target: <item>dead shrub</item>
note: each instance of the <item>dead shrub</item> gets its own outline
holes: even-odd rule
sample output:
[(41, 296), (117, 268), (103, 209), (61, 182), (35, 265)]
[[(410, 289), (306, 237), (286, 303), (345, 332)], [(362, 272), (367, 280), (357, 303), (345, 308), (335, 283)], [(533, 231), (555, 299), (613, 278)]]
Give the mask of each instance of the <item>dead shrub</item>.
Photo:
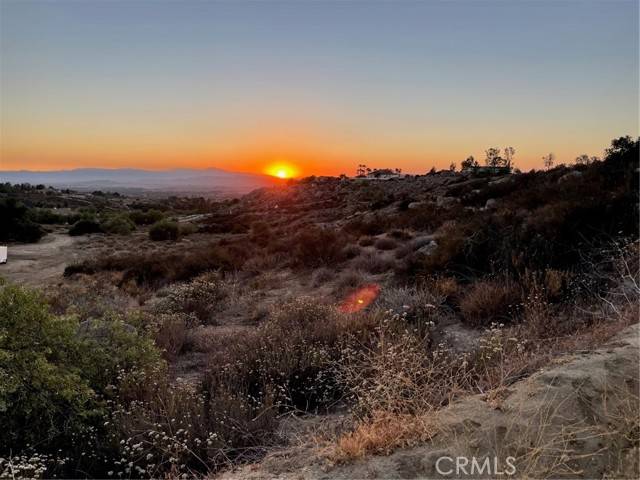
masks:
[(349, 334), (360, 338), (369, 328), (369, 317), (356, 315), (345, 317), (333, 307), (302, 298), (274, 307), (266, 321), (255, 330), (238, 335), (223, 351), (213, 352), (204, 385), (209, 394), (211, 410), (229, 412), (224, 420), (234, 422), (240, 432), (254, 417), (269, 418), (277, 413), (292, 408), (297, 408), (309, 411), (322, 408), (328, 405), (340, 395), (339, 386), (331, 374), (333, 364), (340, 355), (342, 340)]
[(268, 244), (270, 240), (272, 235), (270, 227), (267, 223), (262, 221), (258, 221), (251, 224), (250, 238), (253, 242), (259, 245), (264, 247)]
[(430, 325), (434, 325), (440, 323), (443, 319), (451, 316), (449, 309), (444, 305), (445, 297), (432, 290), (410, 286), (408, 287), (389, 287), (383, 288), (380, 295), (376, 300), (374, 306), (382, 311), (391, 311), (403, 315), (406, 321), (413, 326), (422, 329), (428, 329)]
[(316, 287), (320, 286), (335, 278), (335, 272), (328, 268), (324, 267), (320, 267), (313, 272), (311, 280), (312, 285)]
[(348, 292), (352, 291), (365, 284), (368, 283), (369, 279), (365, 273), (359, 270), (353, 270), (349, 269), (342, 272), (340, 274), (337, 278), (334, 285), (334, 291), (339, 298), (343, 298)]
[(344, 260), (343, 251), (346, 241), (344, 236), (332, 229), (314, 226), (305, 229), (295, 237), (294, 242), (295, 246), (294, 257), (298, 264), (307, 267), (317, 267), (321, 266), (334, 265)]
[(162, 314), (157, 317), (156, 321), (158, 325), (155, 335), (155, 343), (163, 352), (163, 356), (169, 360), (175, 359), (182, 351), (186, 339), (187, 327), (193, 320), (186, 315), (180, 314)]
[(162, 255), (155, 253), (139, 254), (130, 252), (122, 254), (93, 258), (65, 267), (64, 276), (70, 276), (77, 273), (92, 274), (103, 271), (111, 271), (122, 272), (121, 287), (131, 281), (142, 287), (157, 288), (172, 282), (188, 280), (204, 272), (211, 270), (233, 271), (239, 269), (251, 253), (243, 244), (224, 246), (209, 244), (194, 249), (170, 252)]
[(481, 280), (472, 284), (464, 294), (460, 302), (460, 309), (464, 322), (474, 326), (487, 326), (493, 323), (497, 323), (506, 322), (513, 318), (514, 313), (517, 309), (521, 300), (521, 292), (513, 283), (506, 279), (502, 281), (494, 280)]

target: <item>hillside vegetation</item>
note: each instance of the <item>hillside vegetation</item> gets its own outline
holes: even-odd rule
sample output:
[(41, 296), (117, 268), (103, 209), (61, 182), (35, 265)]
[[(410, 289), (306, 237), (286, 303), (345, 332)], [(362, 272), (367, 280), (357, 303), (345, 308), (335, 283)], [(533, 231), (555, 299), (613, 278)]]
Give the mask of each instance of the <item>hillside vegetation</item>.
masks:
[[(516, 385), (565, 354), (598, 348), (637, 320), (640, 291), (638, 224), (638, 141), (625, 137), (613, 141), (602, 162), (496, 176), (446, 171), (384, 180), (313, 177), (253, 192), (237, 200), (215, 201), (172, 199), (143, 203), (125, 197), (111, 199), (67, 223), (71, 234), (92, 235), (97, 249), (68, 265), (63, 279), (44, 294), (6, 283), (0, 289), (0, 423), (0, 472), (5, 476), (44, 476), (118, 478), (198, 476), (216, 475), (240, 464), (259, 461), (275, 449), (302, 444), (330, 467), (432, 443), (440, 430), (440, 411), (472, 397), (498, 409)], [(632, 413), (638, 398), (637, 382), (621, 382), (618, 389), (620, 421), (613, 422), (607, 447), (616, 451), (602, 465), (602, 475), (633, 477), (637, 472), (624, 472), (618, 460), (639, 446)], [(530, 449), (514, 450), (519, 473), (532, 477), (573, 475), (582, 460), (580, 447), (568, 452), (561, 471), (549, 460), (532, 462)], [(300, 425), (320, 418), (327, 426), (304, 431)]]

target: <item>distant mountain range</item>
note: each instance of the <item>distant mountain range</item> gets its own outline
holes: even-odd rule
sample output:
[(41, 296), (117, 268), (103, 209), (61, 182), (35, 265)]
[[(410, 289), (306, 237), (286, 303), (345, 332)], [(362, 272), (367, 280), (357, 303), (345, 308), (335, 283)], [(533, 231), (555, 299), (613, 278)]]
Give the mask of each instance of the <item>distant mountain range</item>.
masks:
[(126, 168), (122, 169), (82, 168), (81, 169), (50, 171), (0, 171), (0, 182), (40, 184), (83, 191), (100, 190), (125, 193), (139, 191), (197, 194), (215, 193), (224, 194), (243, 194), (255, 189), (280, 183), (279, 179), (265, 175), (233, 172), (213, 168), (207, 169), (175, 169), (158, 171)]

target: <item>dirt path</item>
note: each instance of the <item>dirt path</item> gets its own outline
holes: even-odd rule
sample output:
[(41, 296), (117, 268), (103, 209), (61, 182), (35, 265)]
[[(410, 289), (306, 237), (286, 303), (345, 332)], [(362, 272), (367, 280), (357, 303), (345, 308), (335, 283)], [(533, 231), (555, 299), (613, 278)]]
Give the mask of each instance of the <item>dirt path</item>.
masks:
[(8, 245), (8, 260), (6, 264), (0, 264), (0, 276), (12, 282), (36, 286), (40, 286), (60, 280), (66, 266), (80, 257), (80, 249), (74, 248), (75, 244), (84, 239), (84, 236), (72, 237), (65, 233), (49, 233), (37, 243)]

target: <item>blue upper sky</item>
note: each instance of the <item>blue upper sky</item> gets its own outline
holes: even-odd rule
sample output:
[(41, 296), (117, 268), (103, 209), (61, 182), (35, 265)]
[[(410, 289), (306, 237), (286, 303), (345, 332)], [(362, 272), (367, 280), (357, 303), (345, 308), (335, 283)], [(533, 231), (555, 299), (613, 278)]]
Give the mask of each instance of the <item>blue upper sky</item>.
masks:
[(613, 136), (638, 133), (638, 1), (563, 1), (245, 2), (77, 1), (35, 2), (0, 1), (2, 166), (6, 168), (56, 168), (78, 166), (138, 166), (158, 168), (176, 165), (209, 166), (255, 170), (276, 159), (299, 164), (304, 172), (339, 173), (362, 161), (378, 166), (392, 164), (414, 171), (445, 166), (491, 146), (515, 145), (520, 166), (537, 167), (543, 154), (554, 151), (561, 161), (568, 161), (580, 153), (599, 154)]

